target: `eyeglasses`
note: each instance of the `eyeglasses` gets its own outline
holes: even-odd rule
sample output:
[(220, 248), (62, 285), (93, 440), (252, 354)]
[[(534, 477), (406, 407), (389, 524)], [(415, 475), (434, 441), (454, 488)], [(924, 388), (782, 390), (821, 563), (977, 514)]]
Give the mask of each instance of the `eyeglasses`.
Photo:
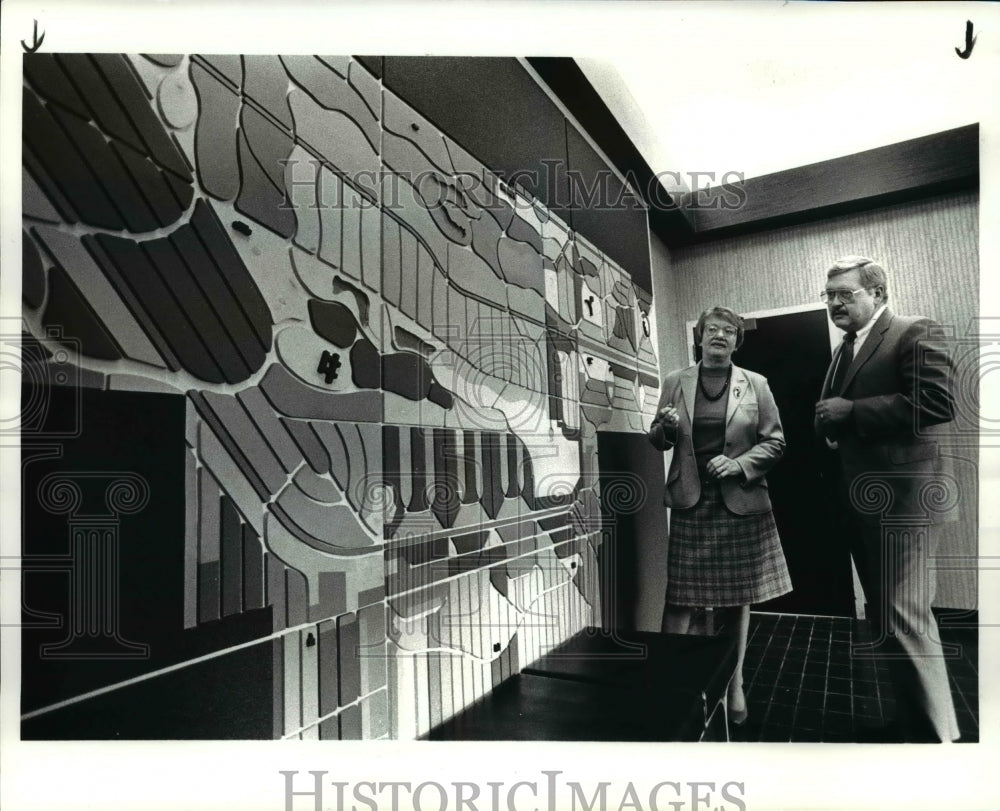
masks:
[(863, 291), (871, 289), (867, 287), (863, 287), (855, 290), (825, 290), (820, 292), (820, 299), (826, 303), (832, 303), (838, 300), (844, 304), (848, 304), (852, 303), (856, 295)]
[(737, 329), (731, 326), (721, 327), (714, 325), (706, 325), (703, 330), (710, 336), (714, 336), (721, 332), (728, 338), (734, 337), (737, 333)]

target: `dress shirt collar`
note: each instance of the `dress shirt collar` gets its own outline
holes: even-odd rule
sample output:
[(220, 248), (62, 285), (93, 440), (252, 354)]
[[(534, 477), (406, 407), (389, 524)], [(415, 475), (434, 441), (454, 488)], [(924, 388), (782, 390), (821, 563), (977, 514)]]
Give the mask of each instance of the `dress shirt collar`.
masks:
[(859, 349), (888, 305), (884, 304), (876, 310), (868, 322), (861, 328), (857, 331), (854, 346), (855, 354)]

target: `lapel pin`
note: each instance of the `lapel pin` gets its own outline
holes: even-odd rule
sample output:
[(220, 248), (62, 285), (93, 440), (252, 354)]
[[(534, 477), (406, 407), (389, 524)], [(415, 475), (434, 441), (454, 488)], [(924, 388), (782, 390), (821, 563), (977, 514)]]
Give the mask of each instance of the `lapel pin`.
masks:
[(733, 389), (733, 393), (735, 398), (739, 398), (741, 395), (741, 390), (738, 386)]

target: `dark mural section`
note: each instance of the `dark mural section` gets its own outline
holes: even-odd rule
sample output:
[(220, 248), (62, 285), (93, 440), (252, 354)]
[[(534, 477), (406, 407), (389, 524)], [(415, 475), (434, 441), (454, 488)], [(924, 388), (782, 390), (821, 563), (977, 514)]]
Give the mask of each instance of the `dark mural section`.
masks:
[(379, 64), (386, 86), (452, 136), (504, 180), (521, 188), (627, 270), (634, 284), (646, 292), (652, 292), (645, 203), (629, 191), (540, 86), (525, 71), (517, 59), (496, 57), (385, 57)]
[(651, 295), (652, 288), (649, 253), (646, 204), (621, 182), (617, 174), (609, 172), (606, 163), (574, 127), (566, 125), (566, 146), (567, 164), (571, 174), (570, 191), (572, 202), (573, 228), (599, 245), (606, 253), (624, 266), (632, 269), (630, 275), (637, 288)]
[[(183, 628), (183, 592), (175, 586), (184, 580), (184, 548), (175, 540), (184, 536), (185, 491), (183, 434), (185, 415), (184, 397), (160, 393), (103, 391), (55, 386), (44, 392), (49, 407), (42, 430), (78, 421), (87, 428), (79, 436), (62, 442), (57, 456), (49, 446), (25, 445), (22, 457), (22, 493), (25, 561), (24, 604), (26, 624), (22, 632), (22, 711), (29, 716), (46, 706), (132, 680), (194, 658), (208, 657), (226, 667), (222, 651), (270, 633), (272, 609), (264, 607), (253, 575), (263, 568), (263, 551), (259, 542), (234, 549), (232, 541), (220, 539), (251, 577), (221, 590), (217, 571), (205, 598), (215, 595), (217, 619), (223, 595), (237, 607), (224, 621)], [(127, 711), (96, 715), (91, 726), (76, 726), (75, 713), (62, 710), (24, 724), (25, 738), (149, 737)], [(172, 727), (167, 709), (157, 725), (163, 737), (187, 737), (183, 726)], [(21, 399), (26, 406), (40, 395), (35, 387), (26, 385)], [(228, 722), (219, 718), (204, 720), (221, 732)], [(271, 701), (261, 708), (270, 719)], [(238, 671), (232, 671), (233, 684), (240, 683)], [(163, 696), (162, 705), (171, 706), (174, 700)]]
[[(548, 140), (565, 152), (567, 123), (515, 60), (460, 60), (464, 78), (484, 83), (462, 121), (442, 117), (441, 99), (459, 99), (453, 61), (309, 56), (33, 54), (25, 57), (22, 469), (24, 566), (22, 734), (25, 738), (264, 738), (311, 739), (418, 738), (601, 615), (602, 488), (597, 461), (600, 433), (642, 435), (655, 407), (658, 378), (649, 294), (622, 252), (573, 229), (572, 213), (544, 190), (508, 184), (501, 170), (546, 157)], [(508, 137), (494, 116), (500, 100), (537, 130)]]
[[(385, 86), (461, 144), (501, 178), (537, 199), (551, 213), (573, 227), (573, 213), (566, 170), (565, 119), (556, 105), (513, 58), (485, 57), (386, 57), (383, 61), (383, 79)], [(490, 99), (490, 104), (474, 103), (476, 96)]]
[[(606, 534), (601, 549), (603, 627), (621, 631), (649, 630), (641, 626), (649, 624), (647, 604), (653, 604), (660, 614), (665, 592), (665, 564), (662, 571), (651, 571), (646, 568), (656, 546), (665, 551), (667, 539), (666, 510), (662, 502), (665, 478), (662, 452), (655, 450), (643, 433), (603, 432), (598, 437), (601, 490), (600, 507)], [(655, 625), (658, 630), (660, 616), (655, 616)]]

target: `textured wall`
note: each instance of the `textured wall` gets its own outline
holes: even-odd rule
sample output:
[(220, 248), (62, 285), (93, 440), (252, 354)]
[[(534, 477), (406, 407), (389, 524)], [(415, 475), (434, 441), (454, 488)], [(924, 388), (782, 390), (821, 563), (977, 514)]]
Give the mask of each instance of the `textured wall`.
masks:
[[(597, 561), (601, 537), (596, 455), (598, 431), (642, 431), (655, 406), (658, 373), (648, 295), (626, 273), (539, 205), (517, 197), (469, 154), (382, 86), (360, 63), (347, 57), (43, 55), (25, 58), (24, 183), (24, 319), (29, 358), (26, 410), (49, 384), (88, 392), (79, 426), (56, 446), (76, 467), (64, 471), (51, 452), (28, 453), (24, 478), (26, 552), (47, 552), (40, 528), (73, 535), (74, 550), (60, 564), (83, 584), (70, 601), (46, 600), (60, 585), (41, 575), (24, 593), (69, 615), (65, 630), (36, 625), (24, 635), (24, 680), (39, 686), (24, 695), (24, 737), (170, 737), (411, 738), (419, 736), (600, 615)], [(111, 499), (91, 510), (95, 474), (134, 478), (130, 509)], [(38, 412), (36, 438), (56, 437), (56, 411)], [(162, 476), (152, 488), (130, 472), (144, 460)], [(99, 556), (80, 521), (106, 524)], [(85, 637), (102, 641), (85, 664), (71, 655)], [(98, 589), (88, 579), (100, 556), (106, 577)], [(63, 393), (60, 414), (72, 416), (77, 399)], [(70, 615), (89, 610), (88, 634)], [(150, 543), (165, 553), (154, 561), (141, 550)], [(154, 405), (170, 417), (147, 424)], [(60, 498), (45, 493), (58, 478)]]
[(963, 521), (942, 528), (940, 556), (957, 556), (960, 560), (942, 563), (936, 605), (953, 608), (976, 608), (975, 556), (977, 547), (978, 450), (973, 432), (976, 425), (978, 354), (974, 337), (979, 309), (979, 209), (977, 193), (960, 193), (804, 225), (726, 239), (671, 251), (668, 264), (653, 253), (655, 290), (659, 308), (663, 291), (672, 289), (678, 302), (674, 319), (659, 313), (660, 350), (665, 372), (669, 370), (666, 358), (687, 358), (685, 321), (694, 320), (705, 307), (718, 303), (746, 313), (817, 302), (829, 262), (842, 255), (856, 253), (879, 259), (889, 274), (890, 304), (897, 313), (927, 315), (954, 329), (959, 370), (967, 384), (960, 392), (963, 408), (945, 451), (953, 457), (963, 501)]

